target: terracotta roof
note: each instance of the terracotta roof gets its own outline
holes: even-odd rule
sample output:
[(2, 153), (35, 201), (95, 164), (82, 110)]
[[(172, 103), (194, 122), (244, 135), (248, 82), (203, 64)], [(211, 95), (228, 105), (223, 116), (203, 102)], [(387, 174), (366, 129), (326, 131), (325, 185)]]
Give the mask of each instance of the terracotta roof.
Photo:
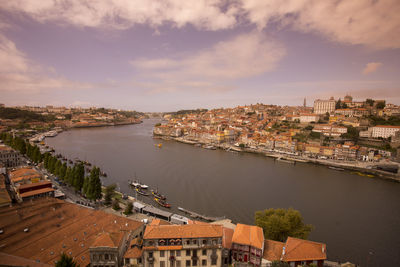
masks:
[(112, 240), (109, 233), (103, 232), (99, 234), (98, 234), (94, 242), (91, 246), (92, 247), (117, 247), (113, 241)]
[(373, 127), (386, 128), (400, 128), (400, 126), (396, 126), (386, 125), (377, 125)]
[(285, 243), (271, 240), (265, 240), (264, 245), (264, 249), (263, 258), (269, 261), (277, 261), (281, 259), (283, 247), (285, 246)]
[(43, 185), (50, 185), (50, 188), (52, 184), (51, 181), (44, 180), (46, 181), (42, 181), (34, 183), (27, 184), (23, 184), (18, 187), (19, 191), (20, 189), (24, 189), (38, 186)]
[(136, 247), (132, 248), (131, 248), (127, 250), (124, 256), (124, 258), (141, 258), (142, 254), (142, 250)]
[[(28, 201), (5, 207), (0, 207), (0, 225), (7, 225), (2, 236), (3, 243), (13, 245), (2, 247), (2, 252), (8, 253), (44, 263), (54, 266), (56, 260), (58, 260), (60, 253), (64, 252), (68, 255), (74, 257), (76, 262), (81, 266), (87, 266), (90, 262), (89, 248), (93, 246), (97, 238), (99, 233), (105, 232), (110, 234), (110, 237), (114, 244), (121, 244), (124, 235), (127, 231), (134, 230), (143, 225), (143, 223), (126, 218), (83, 207), (77, 205), (53, 198), (39, 198), (32, 201)], [(29, 225), (29, 232), (22, 231)]]
[(151, 225), (147, 226), (144, 235), (144, 239), (169, 238), (185, 238), (206, 237), (222, 237), (222, 226), (218, 225), (213, 225), (209, 224), (205, 225), (199, 225), (195, 224), (193, 225), (159, 225), (153, 226)]
[(285, 246), (285, 254), (283, 258), (284, 261), (296, 261), (317, 260), (323, 260), (327, 259), (326, 250), (326, 244), (311, 241), (288, 237)]
[(167, 221), (156, 218), (155, 219), (154, 218), (150, 224), (151, 225), (171, 225), (171, 223), (167, 222)]
[(54, 191), (54, 189), (52, 188), (44, 188), (40, 189), (27, 192), (20, 194), (20, 196), (21, 198), (28, 197), (44, 193), (46, 193)]
[(50, 265), (32, 260), (16, 256), (0, 252), (0, 265), (3, 266), (21, 266), (40, 267), (49, 267), (54, 265)]
[(239, 244), (252, 246), (261, 249), (263, 248), (264, 239), (263, 232), (262, 228), (261, 228), (257, 226), (253, 226), (241, 224), (237, 224), (237, 226), (234, 232), (232, 240), (232, 243), (236, 243)]

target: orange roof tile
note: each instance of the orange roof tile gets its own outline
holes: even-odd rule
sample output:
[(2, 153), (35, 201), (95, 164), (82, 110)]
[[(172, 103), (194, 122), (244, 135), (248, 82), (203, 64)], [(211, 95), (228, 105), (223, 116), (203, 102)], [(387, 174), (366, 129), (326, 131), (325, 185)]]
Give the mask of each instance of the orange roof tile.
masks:
[(323, 260), (327, 259), (326, 250), (326, 245), (322, 243), (299, 239), (291, 237), (288, 237), (285, 246), (285, 254), (283, 258), (284, 261), (295, 261), (318, 260)]
[(136, 247), (132, 248), (131, 248), (127, 250), (124, 256), (124, 258), (141, 258), (142, 254), (142, 250)]
[(28, 197), (44, 193), (46, 193), (54, 191), (54, 189), (52, 188), (44, 188), (40, 189), (27, 192), (20, 194), (20, 196), (21, 198)]
[(269, 261), (278, 261), (281, 259), (283, 247), (285, 246), (285, 243), (271, 240), (265, 240), (264, 245), (264, 249), (263, 258)]
[(194, 224), (192, 225), (159, 225), (153, 226), (151, 225), (147, 226), (144, 235), (144, 239), (169, 238), (185, 238), (206, 237), (222, 237), (222, 226), (218, 225), (212, 225), (208, 224), (204, 225), (200, 224)]
[(167, 221), (156, 218), (155, 219), (154, 218), (150, 224), (151, 225), (171, 225), (171, 223), (167, 222)]
[(262, 228), (261, 228), (257, 226), (253, 226), (241, 224), (237, 224), (237, 228), (236, 226), (233, 236), (232, 241), (234, 243), (245, 245), (248, 245), (261, 249), (263, 248), (264, 239), (263, 232)]
[(109, 233), (103, 232), (97, 235), (96, 240), (95, 240), (91, 247), (117, 247), (112, 240)]
[(234, 230), (229, 228), (223, 227), (223, 235), (222, 246), (225, 248), (230, 249), (232, 244), (232, 239), (234, 231)]

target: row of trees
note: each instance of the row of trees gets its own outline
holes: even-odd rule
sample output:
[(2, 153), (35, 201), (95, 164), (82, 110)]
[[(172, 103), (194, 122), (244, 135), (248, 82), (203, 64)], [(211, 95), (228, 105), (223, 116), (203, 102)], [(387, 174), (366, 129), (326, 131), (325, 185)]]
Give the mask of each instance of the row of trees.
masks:
[(93, 167), (89, 175), (85, 177), (85, 168), (83, 163), (74, 164), (73, 166), (68, 166), (66, 162), (64, 162), (47, 152), (43, 154), (40, 151), (39, 147), (35, 145), (31, 145), (30, 143), (19, 137), (14, 137), (8, 133), (1, 133), (0, 137), (6, 145), (8, 145), (22, 154), (26, 156), (36, 163), (43, 163), (44, 168), (67, 184), (71, 186), (78, 192), (80, 192), (86, 196), (89, 200), (96, 200), (102, 198), (100, 175), (100, 169), (97, 167)]

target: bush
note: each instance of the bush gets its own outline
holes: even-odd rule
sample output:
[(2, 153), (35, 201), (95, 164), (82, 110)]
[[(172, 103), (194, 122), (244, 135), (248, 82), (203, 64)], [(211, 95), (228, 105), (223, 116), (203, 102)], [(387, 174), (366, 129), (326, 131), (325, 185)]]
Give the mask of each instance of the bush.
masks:
[(114, 199), (112, 203), (112, 208), (117, 211), (121, 209), (119, 205), (119, 201), (115, 199)]

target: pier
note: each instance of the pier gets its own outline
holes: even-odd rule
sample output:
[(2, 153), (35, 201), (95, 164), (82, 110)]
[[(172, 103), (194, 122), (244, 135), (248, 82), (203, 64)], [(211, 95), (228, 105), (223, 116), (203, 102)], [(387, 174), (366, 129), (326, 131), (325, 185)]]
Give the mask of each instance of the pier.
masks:
[(191, 217), (196, 219), (200, 219), (211, 222), (221, 220), (226, 218), (224, 217), (213, 217), (202, 215), (192, 211), (185, 209), (181, 207), (178, 207), (178, 211), (179, 210), (187, 214)]

